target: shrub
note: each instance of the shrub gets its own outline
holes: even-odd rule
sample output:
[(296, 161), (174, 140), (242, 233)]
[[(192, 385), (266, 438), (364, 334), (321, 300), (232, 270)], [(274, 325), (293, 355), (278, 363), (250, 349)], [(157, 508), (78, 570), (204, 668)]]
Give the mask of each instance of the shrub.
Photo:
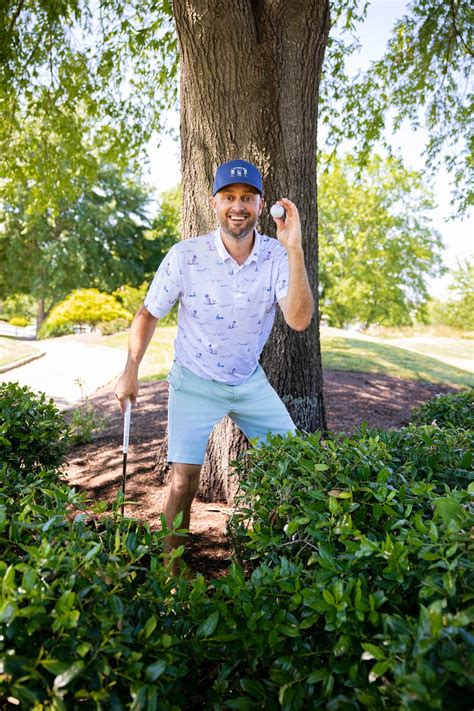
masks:
[(95, 326), (99, 323), (119, 319), (131, 320), (133, 315), (123, 308), (113, 296), (99, 292), (97, 289), (80, 289), (71, 293), (68, 297), (53, 308), (47, 318), (48, 325), (54, 327), (73, 324)]
[(88, 400), (79, 407), (73, 410), (70, 414), (68, 422), (69, 428), (69, 438), (73, 444), (86, 444), (91, 442), (93, 435), (99, 433), (105, 429), (108, 421)]
[(202, 577), (170, 582), (161, 561), (164, 530), (157, 533), (117, 514), (98, 521), (84, 514), (85, 498), (58, 481), (58, 472), (50, 467), (30, 469), (5, 463), (0, 472), (0, 583), (0, 694), (32, 709), (100, 708), (169, 711), (192, 708), (292, 711), (321, 708), (330, 711), (368, 709), (467, 709), (472, 685), (472, 603), (474, 590), (469, 496), (473, 494), (471, 431), (425, 425), (392, 432), (363, 429), (349, 438), (322, 440), (320, 435), (269, 439), (265, 447), (251, 450), (237, 465), (242, 477), (242, 499), (229, 527), (249, 574), (234, 563), (226, 576), (207, 585)]
[(103, 335), (111, 335), (115, 333), (127, 330), (130, 326), (130, 319), (114, 319), (114, 320), (97, 324), (98, 328), (102, 336)]
[(21, 316), (15, 316), (11, 318), (10, 318), (8, 323), (13, 326), (20, 327), (24, 327), (28, 326), (29, 322), (30, 322), (28, 318)]
[(47, 399), (43, 392), (37, 395), (31, 390), (16, 383), (1, 383), (0, 388), (0, 462), (8, 464), (22, 470), (36, 470), (40, 468), (58, 466), (62, 462), (67, 445), (67, 430), (63, 416), (58, 410), (52, 399)]
[(433, 423), (441, 427), (451, 426), (474, 430), (474, 390), (460, 392), (455, 394), (439, 395), (429, 401), (414, 409), (412, 415), (412, 420), (417, 424), (429, 424)]
[(37, 337), (40, 341), (41, 339), (58, 337), (72, 334), (75, 332), (73, 323), (67, 324), (58, 324), (54, 325), (49, 323), (48, 321), (44, 321), (41, 326), (37, 334)]
[[(411, 427), (396, 433), (363, 430), (351, 438), (321, 440), (320, 435), (270, 439), (266, 447), (248, 452), (245, 464), (239, 463), (242, 491), (237, 512), (228, 525), (239, 556), (255, 568), (250, 579), (285, 580), (275, 598), (285, 611), (279, 633), (289, 636), (287, 656), (271, 662), (270, 679), (279, 682), (272, 695), (289, 702), (287, 708), (449, 708), (466, 705), (473, 678), (468, 666), (472, 651), (468, 628), (472, 615), (472, 544), (468, 532), (473, 520), (468, 508), (471, 490), (473, 435), (463, 430)], [(267, 654), (271, 655), (271, 640), (279, 631), (274, 619), (269, 631)]]
[(135, 314), (144, 300), (149, 286), (148, 282), (144, 282), (141, 286), (137, 288), (129, 285), (124, 285), (113, 292), (113, 295), (117, 300), (126, 310), (132, 314)]

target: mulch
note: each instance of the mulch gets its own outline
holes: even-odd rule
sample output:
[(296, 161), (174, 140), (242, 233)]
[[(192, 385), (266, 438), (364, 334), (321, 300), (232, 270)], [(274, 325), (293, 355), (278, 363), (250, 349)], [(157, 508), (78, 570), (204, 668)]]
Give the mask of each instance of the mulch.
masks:
[[(397, 429), (409, 423), (412, 408), (441, 393), (454, 392), (453, 388), (437, 384), (418, 382), (384, 375), (355, 372), (324, 370), (324, 388), (328, 427), (331, 431), (349, 433), (365, 422), (372, 428)], [(137, 406), (133, 408), (127, 471), (127, 500), (134, 501), (126, 506), (126, 514), (149, 524), (153, 530), (159, 527), (165, 487), (157, 484), (154, 468), (156, 454), (162, 444), (166, 429), (168, 386), (166, 382), (142, 383)], [(111, 504), (121, 486), (123, 418), (113, 395), (113, 384), (100, 389), (88, 401), (103, 414), (107, 421), (105, 429), (95, 437), (90, 444), (75, 447), (70, 451), (66, 468), (69, 484), (79, 490), (87, 491), (92, 500), (104, 500)], [(191, 531), (186, 544), (185, 561), (191, 570), (202, 572), (207, 579), (223, 574), (230, 563), (230, 552), (226, 534), (226, 523), (233, 506), (223, 503), (209, 503), (196, 500), (193, 504), (191, 518)]]

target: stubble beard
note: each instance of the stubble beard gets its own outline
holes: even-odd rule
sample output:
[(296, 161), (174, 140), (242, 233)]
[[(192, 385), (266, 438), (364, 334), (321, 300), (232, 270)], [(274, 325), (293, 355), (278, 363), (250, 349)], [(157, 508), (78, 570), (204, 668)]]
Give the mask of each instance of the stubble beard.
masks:
[(242, 225), (240, 228), (236, 225), (230, 225), (229, 220), (227, 214), (222, 221), (220, 226), (224, 234), (231, 239), (237, 242), (242, 241), (250, 235), (253, 235), (254, 231), (257, 221), (257, 219)]

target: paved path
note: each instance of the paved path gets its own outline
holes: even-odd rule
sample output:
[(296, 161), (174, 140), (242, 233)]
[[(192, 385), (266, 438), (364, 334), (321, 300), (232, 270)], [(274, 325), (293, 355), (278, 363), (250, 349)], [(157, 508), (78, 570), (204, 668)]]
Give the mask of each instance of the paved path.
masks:
[(35, 346), (45, 352), (45, 356), (31, 363), (0, 374), (0, 382), (18, 382), (31, 388), (37, 392), (41, 391), (54, 399), (59, 408), (63, 409), (80, 403), (83, 398), (89, 396), (100, 387), (116, 379), (125, 365), (126, 355), (124, 351), (97, 345), (78, 340), (75, 336), (65, 337), (35, 342)]

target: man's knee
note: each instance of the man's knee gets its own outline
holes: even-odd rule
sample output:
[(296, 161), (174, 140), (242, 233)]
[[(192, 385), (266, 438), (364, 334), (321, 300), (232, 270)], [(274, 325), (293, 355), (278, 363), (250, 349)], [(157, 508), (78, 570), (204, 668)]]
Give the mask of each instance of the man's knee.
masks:
[(201, 466), (199, 465), (177, 463), (173, 463), (172, 468), (171, 486), (174, 492), (185, 495), (190, 495), (194, 496), (198, 489)]

